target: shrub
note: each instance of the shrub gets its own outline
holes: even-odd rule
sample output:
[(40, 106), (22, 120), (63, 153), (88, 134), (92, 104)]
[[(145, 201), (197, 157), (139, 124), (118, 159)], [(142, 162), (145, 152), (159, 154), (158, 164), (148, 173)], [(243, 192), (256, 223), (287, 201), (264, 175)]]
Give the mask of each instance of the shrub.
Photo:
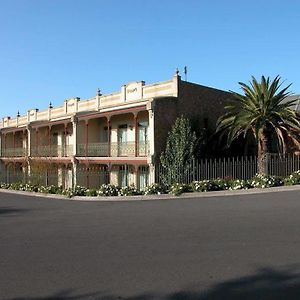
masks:
[(85, 196), (97, 196), (97, 190), (95, 189), (87, 189), (85, 192)]
[(191, 183), (191, 187), (194, 192), (204, 192), (220, 190), (223, 185), (223, 182), (219, 181), (209, 180), (202, 180), (200, 181), (194, 181)]
[(158, 194), (165, 194), (166, 192), (166, 188), (165, 188), (159, 184), (157, 183), (155, 183), (150, 185), (145, 188), (144, 193), (145, 195)]
[(300, 184), (300, 170), (294, 172), (284, 179), (284, 184), (287, 185), (295, 185)]
[(63, 193), (63, 189), (62, 186), (59, 186), (52, 185), (48, 186), (39, 186), (38, 188), (38, 192), (50, 194), (61, 194)]
[(210, 190), (216, 191), (221, 190), (228, 190), (230, 186), (229, 182), (231, 181), (227, 179), (223, 179), (219, 178), (215, 180), (213, 180), (211, 181), (211, 185)]
[(73, 196), (85, 196), (86, 194), (87, 189), (86, 187), (76, 186), (74, 190), (73, 191)]
[(113, 185), (109, 184), (104, 184), (100, 186), (100, 187), (97, 191), (97, 196), (117, 196), (118, 194), (119, 188)]
[(124, 186), (126, 187), (122, 187), (119, 191), (118, 195), (121, 196), (129, 196), (138, 195), (142, 193), (140, 192), (133, 186)]
[(191, 192), (192, 190), (190, 186), (185, 184), (177, 183), (175, 183), (170, 186), (169, 193), (174, 195), (178, 196), (185, 192)]
[(252, 179), (248, 180), (248, 183), (251, 187), (256, 188), (265, 188), (272, 187), (281, 186), (283, 185), (283, 181), (281, 177), (275, 176), (266, 175), (262, 174), (256, 174)]
[(248, 182), (247, 180), (234, 179), (229, 182), (229, 188), (230, 190), (247, 189), (251, 188), (251, 186)]

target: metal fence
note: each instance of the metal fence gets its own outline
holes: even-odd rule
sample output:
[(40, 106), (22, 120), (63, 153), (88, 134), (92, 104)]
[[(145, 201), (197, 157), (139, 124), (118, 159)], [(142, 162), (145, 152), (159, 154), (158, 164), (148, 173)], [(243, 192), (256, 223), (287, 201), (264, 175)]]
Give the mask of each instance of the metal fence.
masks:
[[(161, 184), (168, 184), (178, 182), (187, 184), (193, 181), (205, 180), (221, 178), (244, 179), (244, 180), (252, 178), (258, 171), (258, 162), (257, 157), (228, 157), (228, 158), (193, 160), (188, 164), (183, 167), (181, 166), (170, 168), (166, 168), (159, 163), (156, 167), (155, 181)], [(291, 173), (300, 169), (300, 156), (291, 154), (289, 155), (267, 154), (265, 161), (266, 167), (266, 172), (268, 175), (287, 176), (291, 174)]]
[[(165, 168), (160, 164), (155, 165), (155, 173), (151, 173), (148, 166), (140, 166), (137, 170), (131, 165), (115, 165), (110, 168), (105, 165), (99, 165), (95, 164), (88, 167), (82, 166), (78, 167), (76, 171), (72, 169), (72, 165), (56, 168), (49, 168), (45, 165), (39, 164), (31, 168), (30, 174), (28, 174), (26, 167), (10, 165), (1, 171), (0, 175), (0, 181), (8, 183), (19, 182), (43, 185), (60, 185), (66, 188), (71, 187), (75, 184), (91, 188), (97, 188), (103, 184), (111, 183), (121, 186), (125, 186), (133, 182), (133, 173), (137, 177), (135, 181), (137, 188), (142, 190), (151, 183), (155, 182), (160, 184), (183, 183), (189, 184), (193, 181), (205, 180), (221, 178), (244, 179), (250, 179), (258, 172), (258, 161), (256, 157), (227, 157), (229, 158), (214, 159), (193, 160), (188, 164), (183, 167), (179, 166), (172, 168)], [(268, 154), (265, 159), (266, 167), (266, 174), (286, 177), (295, 171), (300, 170), (300, 156), (294, 155), (288, 155)]]

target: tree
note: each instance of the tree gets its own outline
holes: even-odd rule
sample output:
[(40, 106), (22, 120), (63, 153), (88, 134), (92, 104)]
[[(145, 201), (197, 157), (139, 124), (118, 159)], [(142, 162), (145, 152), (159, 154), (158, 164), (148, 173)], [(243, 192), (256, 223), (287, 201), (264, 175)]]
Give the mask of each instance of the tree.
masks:
[(186, 174), (191, 166), (191, 162), (193, 161), (194, 157), (194, 153), (196, 148), (197, 142), (196, 134), (192, 130), (189, 119), (182, 116), (177, 118), (171, 130), (168, 134), (165, 151), (161, 155), (160, 160), (162, 169), (160, 174), (163, 184), (169, 185), (176, 182), (178, 183), (182, 183)]
[(227, 111), (224, 115), (219, 118), (217, 122), (217, 131), (228, 132), (227, 141), (228, 146), (242, 134), (245, 138), (248, 133), (253, 135), (256, 141), (258, 150), (258, 173), (266, 173), (266, 163), (265, 165), (266, 156), (270, 151), (270, 145), (273, 138), (275, 138), (277, 142), (279, 152), (286, 153), (286, 143), (288, 138), (292, 142), (297, 143), (300, 131), (300, 125), (297, 113), (292, 107), (298, 99), (289, 101), (286, 98), (292, 94), (288, 90), (291, 85), (282, 88), (281, 78), (277, 75), (272, 82), (268, 76), (267, 79), (263, 75), (259, 83), (252, 75), (252, 80), (249, 85), (239, 82), (244, 95), (230, 91), (233, 95), (232, 104), (225, 107)]

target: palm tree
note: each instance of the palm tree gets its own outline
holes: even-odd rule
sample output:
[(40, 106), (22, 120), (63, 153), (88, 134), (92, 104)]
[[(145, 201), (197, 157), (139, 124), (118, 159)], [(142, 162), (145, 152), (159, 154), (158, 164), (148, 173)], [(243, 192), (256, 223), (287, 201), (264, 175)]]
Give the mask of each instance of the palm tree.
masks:
[(299, 119), (297, 113), (292, 107), (298, 99), (290, 101), (286, 98), (292, 94), (288, 90), (291, 85), (281, 89), (281, 78), (278, 76), (271, 82), (269, 77), (261, 76), (261, 82), (258, 82), (253, 75), (249, 85), (239, 82), (244, 95), (230, 91), (233, 95), (232, 100), (232, 104), (225, 107), (227, 111), (224, 115), (219, 118), (217, 122), (217, 132), (228, 132), (227, 141), (228, 146), (236, 139), (242, 135), (244, 138), (248, 134), (252, 134), (257, 142), (258, 150), (258, 173), (266, 173), (266, 166), (265, 162), (266, 154), (270, 152), (270, 147), (271, 139), (275, 137), (277, 141), (278, 149), (281, 153), (286, 153), (286, 143), (288, 139), (294, 143), (299, 143), (300, 125)]

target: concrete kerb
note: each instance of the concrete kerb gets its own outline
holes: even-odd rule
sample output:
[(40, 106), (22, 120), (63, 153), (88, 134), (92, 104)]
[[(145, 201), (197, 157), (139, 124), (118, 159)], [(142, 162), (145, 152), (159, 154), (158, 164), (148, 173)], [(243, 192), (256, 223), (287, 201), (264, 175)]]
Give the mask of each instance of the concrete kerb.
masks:
[(285, 186), (260, 189), (257, 188), (245, 190), (229, 190), (221, 191), (205, 192), (201, 192), (185, 193), (179, 196), (169, 195), (171, 194), (151, 195), (127, 196), (110, 196), (106, 197), (76, 196), (69, 198), (67, 196), (52, 194), (47, 194), (34, 192), (20, 191), (10, 190), (4, 189), (0, 189), (0, 192), (16, 194), (42, 198), (48, 198), (64, 200), (73, 201), (93, 201), (91, 202), (100, 201), (104, 202), (121, 201), (121, 202), (128, 201), (138, 201), (161, 200), (185, 199), (196, 198), (221, 197), (244, 195), (248, 195), (266, 193), (282, 192), (293, 191), (300, 191), (300, 185), (296, 185), (292, 186)]

